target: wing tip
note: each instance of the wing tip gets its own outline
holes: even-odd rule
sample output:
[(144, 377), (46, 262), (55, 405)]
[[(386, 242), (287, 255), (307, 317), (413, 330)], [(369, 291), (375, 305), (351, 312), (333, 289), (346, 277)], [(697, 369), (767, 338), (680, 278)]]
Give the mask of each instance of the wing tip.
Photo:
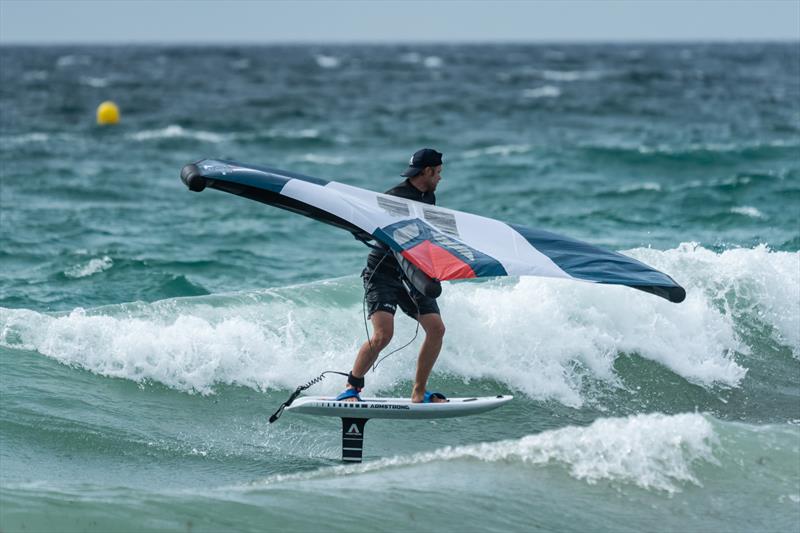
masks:
[(680, 303), (684, 301), (686, 297), (686, 292), (684, 288), (676, 285), (676, 286), (669, 289), (669, 301), (675, 303)]
[(677, 284), (672, 286), (639, 285), (628, 285), (631, 287), (663, 298), (673, 303), (680, 303), (684, 301), (686, 297), (686, 292), (684, 288)]
[(186, 164), (181, 170), (180, 177), (183, 183), (193, 192), (201, 192), (206, 188), (207, 182), (206, 178), (201, 173), (199, 169), (195, 163)]

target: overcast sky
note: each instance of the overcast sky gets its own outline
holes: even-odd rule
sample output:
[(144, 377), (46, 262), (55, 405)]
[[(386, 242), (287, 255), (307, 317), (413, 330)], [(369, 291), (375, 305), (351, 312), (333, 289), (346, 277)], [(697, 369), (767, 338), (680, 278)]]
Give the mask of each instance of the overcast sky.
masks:
[(800, 40), (800, 0), (678, 0), (444, 1), (309, 1), (125, 0), (90, 1), (80, 0), (0, 0), (0, 43), (222, 43), (373, 42), (518, 42), (553, 41)]

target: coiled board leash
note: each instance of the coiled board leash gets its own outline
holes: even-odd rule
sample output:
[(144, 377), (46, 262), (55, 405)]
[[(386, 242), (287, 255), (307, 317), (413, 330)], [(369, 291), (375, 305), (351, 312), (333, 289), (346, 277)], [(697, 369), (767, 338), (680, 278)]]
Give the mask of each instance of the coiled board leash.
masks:
[(286, 401), (281, 404), (274, 414), (270, 416), (269, 423), (275, 422), (282, 414), (285, 408), (291, 405), (298, 396), (305, 390), (318, 383), (324, 379), (325, 375), (330, 373), (337, 374), (347, 377), (350, 374), (336, 371), (326, 371), (321, 374), (304, 385), (298, 386)]

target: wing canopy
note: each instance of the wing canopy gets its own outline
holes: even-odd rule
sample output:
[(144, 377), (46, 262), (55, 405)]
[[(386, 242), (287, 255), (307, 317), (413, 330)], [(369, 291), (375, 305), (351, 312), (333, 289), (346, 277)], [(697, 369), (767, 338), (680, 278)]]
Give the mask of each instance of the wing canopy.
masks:
[(343, 184), (267, 167), (246, 165), (230, 161), (208, 159), (184, 166), (180, 178), (194, 192), (210, 187), (298, 213), (349, 231), (360, 240), (375, 240), (394, 251), (435, 281), (511, 275), (529, 275), (566, 278), (604, 284), (623, 285), (651, 293), (676, 303), (685, 300), (685, 290), (669, 276), (635, 259), (567, 237), (489, 218), (382, 194)]

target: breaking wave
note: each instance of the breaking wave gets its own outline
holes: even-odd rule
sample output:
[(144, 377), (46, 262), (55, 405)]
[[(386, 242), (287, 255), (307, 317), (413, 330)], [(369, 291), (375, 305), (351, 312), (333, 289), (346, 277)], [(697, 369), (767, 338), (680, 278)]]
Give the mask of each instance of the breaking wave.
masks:
[(797, 457), (797, 448), (790, 445), (800, 435), (794, 426), (754, 426), (719, 421), (707, 415), (695, 413), (668, 415), (655, 413), (637, 415), (624, 418), (599, 418), (587, 427), (568, 426), (515, 439), (441, 448), (434, 451), (381, 459), (363, 464), (328, 467), (309, 472), (277, 475), (237, 488), (247, 490), (278, 484), (326, 479), (406, 468), (434, 463), (475, 460), (490, 463), (501, 463), (538, 468), (552, 466), (563, 468), (572, 478), (591, 484), (602, 482), (633, 485), (642, 489), (676, 493), (691, 485), (702, 486), (706, 479), (723, 472), (723, 467), (732, 471), (731, 476), (743, 474), (741, 465), (749, 462), (756, 463), (760, 454), (769, 454), (780, 469), (788, 468), (780, 483), (790, 486), (791, 466)]
[[(797, 276), (800, 253), (770, 252), (765, 246), (717, 253), (689, 243), (673, 250), (635, 249), (627, 253), (671, 274), (688, 289), (686, 301), (678, 305), (626, 288), (535, 278), (501, 279), (480, 283), (454, 283), (447, 286), (439, 302), (449, 330), (437, 371), (465, 380), (486, 379), (498, 381), (535, 399), (554, 400), (571, 407), (580, 407), (587, 398), (582, 383), (586, 376), (614, 385), (618, 379), (613, 365), (620, 354), (635, 354), (663, 366), (686, 381), (708, 389), (738, 387), (747, 372), (752, 346), (746, 342), (749, 328), (769, 328), (773, 339), (800, 357), (800, 281)], [(98, 374), (141, 382), (155, 381), (179, 390), (212, 393), (216, 385), (233, 384), (261, 390), (294, 388), (299, 376), (309, 376), (309, 369), (348, 368), (357, 349), (365, 338), (359, 279), (351, 277), (251, 293), (205, 296), (110, 306), (55, 315), (20, 309), (0, 309), (0, 346), (32, 350), (69, 365), (77, 366)], [(379, 393), (407, 379), (420, 339), (411, 347), (387, 359), (370, 379), (371, 392)], [(394, 346), (402, 345), (415, 334), (411, 320), (398, 319)], [(338, 383), (321, 383), (320, 393), (334, 393)]]

